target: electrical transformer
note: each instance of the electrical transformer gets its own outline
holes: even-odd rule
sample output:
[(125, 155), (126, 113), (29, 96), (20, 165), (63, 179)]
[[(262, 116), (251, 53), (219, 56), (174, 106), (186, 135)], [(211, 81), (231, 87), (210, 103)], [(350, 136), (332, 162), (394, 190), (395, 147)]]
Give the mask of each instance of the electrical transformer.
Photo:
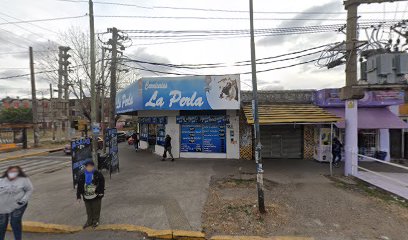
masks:
[(360, 74), (361, 80), (367, 81), (368, 84), (407, 84), (408, 68), (408, 53), (402, 52), (392, 52), (388, 53), (373, 54), (367, 57), (367, 60), (360, 63)]

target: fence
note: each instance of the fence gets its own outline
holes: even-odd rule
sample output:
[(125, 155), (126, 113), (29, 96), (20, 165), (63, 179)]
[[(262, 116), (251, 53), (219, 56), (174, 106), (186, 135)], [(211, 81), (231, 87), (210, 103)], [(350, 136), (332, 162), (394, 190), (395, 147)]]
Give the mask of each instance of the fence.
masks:
[(361, 170), (372, 174), (388, 180), (399, 185), (403, 187), (408, 187), (408, 182), (405, 182), (400, 180), (393, 177), (391, 177), (377, 171), (371, 170), (367, 168), (363, 167), (358, 164), (359, 161), (362, 161), (367, 160), (377, 162), (386, 165), (398, 168), (407, 171), (407, 176), (408, 174), (408, 167), (398, 164), (378, 159), (360, 154), (354, 154), (358, 156), (358, 160), (356, 164), (353, 164), (353, 167), (357, 169), (357, 176), (358, 174), (358, 170)]

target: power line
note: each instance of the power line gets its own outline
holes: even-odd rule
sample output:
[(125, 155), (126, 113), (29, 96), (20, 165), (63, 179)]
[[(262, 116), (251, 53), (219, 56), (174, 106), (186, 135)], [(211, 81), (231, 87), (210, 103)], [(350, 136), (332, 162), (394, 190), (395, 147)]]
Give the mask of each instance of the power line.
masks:
[[(24, 54), (28, 52), (26, 51), (14, 51), (10, 52), (0, 52), (0, 55), (4, 55), (17, 54)], [(34, 51), (34, 53), (49, 52), (57, 52), (57, 50), (41, 50), (43, 51), (39, 50), (41, 51)]]
[[(189, 64), (179, 64), (161, 63), (153, 62), (145, 60), (139, 60), (130, 58), (126, 56), (124, 60), (130, 62), (134, 62), (147, 64), (164, 66), (178, 68), (194, 69), (207, 68), (225, 67), (238, 66), (244, 66), (251, 62), (250, 60), (238, 61), (234, 63), (230, 64), (222, 63), (211, 63)], [(280, 61), (292, 60), (297, 58), (319, 53), (321, 52), (321, 50), (310, 53), (305, 54), (294, 57), (284, 59), (280, 59), (276, 61), (272, 61), (264, 62), (262, 61), (268, 60), (275, 59), (287, 56), (304, 53), (314, 50), (325, 48), (340, 43), (338, 42), (333, 43), (325, 44), (310, 48), (292, 52), (273, 56), (265, 57), (256, 59), (258, 64), (267, 64), (275, 62)]]
[[(40, 26), (33, 23), (26, 23), (33, 26), (44, 30), (47, 31), (57, 34), (58, 34), (58, 32), (51, 30), (51, 29)], [(8, 17), (18, 21), (24, 21), (24, 20), (17, 18), (2, 12), (0, 12), (0, 14)]]
[[(188, 69), (210, 69), (219, 68), (236, 67), (249, 66), (252, 64), (248, 61), (243, 61), (240, 63), (235, 63), (232, 65), (221, 64), (219, 65), (212, 64), (210, 65), (180, 65), (161, 63), (152, 62), (133, 59), (123, 59), (128, 61), (129, 62), (133, 62), (152, 65), (162, 66), (166, 66), (175, 68)], [(259, 62), (258, 60), (257, 64), (263, 65), (264, 64), (269, 64), (279, 62), (292, 60), (321, 53), (321, 51), (315, 51), (313, 52), (304, 54), (293, 57), (275, 60), (268, 61), (264, 62)]]
[(55, 21), (60, 20), (75, 19), (82, 18), (87, 16), (87, 14), (83, 15), (77, 16), (66, 17), (52, 18), (42, 19), (28, 20), (16, 21), (12, 22), (0, 23), (0, 25), (15, 24), (27, 23), (38, 22)]
[[(94, 15), (94, 17), (103, 18), (128, 18), (151, 19), (165, 19), (188, 20), (243, 20), (247, 21), (249, 19), (246, 17), (215, 17), (193, 16), (157, 16), (137, 15)], [(312, 20), (323, 21), (338, 21), (345, 22), (347, 19), (339, 19), (317, 18), (277, 18), (263, 17), (261, 18), (256, 18), (253, 20), (262, 21), (308, 21)], [(363, 19), (359, 21), (384, 21), (383, 19)], [(386, 19), (385, 21), (392, 21), (396, 22), (398, 20), (390, 19)]]
[[(315, 62), (321, 59), (322, 58), (316, 58), (318, 59), (314, 59), (298, 63), (287, 65), (279, 67), (271, 68), (260, 70), (257, 71), (257, 73), (261, 73), (278, 70), (289, 68), (314, 62)], [(166, 72), (158, 70), (154, 70), (144, 67), (146, 68), (140, 68), (132, 66), (129, 66), (122, 63), (118, 63), (125, 66), (131, 68), (139, 70), (147, 71), (152, 72), (165, 74), (183, 76), (197, 76), (194, 74), (187, 74), (171, 72)], [(248, 72), (236, 72), (232, 74), (241, 74), (239, 75), (251, 74), (252, 72), (250, 71)], [(331, 56), (327, 56), (326, 58), (333, 57)]]
[[(148, 7), (140, 5), (127, 3), (110, 2), (102, 1), (95, 1), (92, 3), (96, 4), (115, 5), (119, 6), (134, 7), (153, 10), (158, 9), (182, 10), (196, 11), (211, 12), (236, 13), (243, 13), (247, 14), (249, 10), (242, 10), (220, 9), (203, 8), (185, 7), (161, 6), (156, 6)], [(314, 12), (298, 11), (254, 11), (254, 13), (261, 14), (303, 14), (312, 15), (333, 14), (338, 15), (342, 14), (346, 14), (346, 12), (328, 12), (318, 11)], [(57, 0), (62, 2), (83, 3), (88, 3), (88, 1), (82, 0)], [(373, 14), (384, 13), (379, 11), (366, 11), (359, 13), (369, 14)], [(404, 13), (404, 11), (391, 11), (385, 13), (392, 13), (396, 12), (400, 13)]]

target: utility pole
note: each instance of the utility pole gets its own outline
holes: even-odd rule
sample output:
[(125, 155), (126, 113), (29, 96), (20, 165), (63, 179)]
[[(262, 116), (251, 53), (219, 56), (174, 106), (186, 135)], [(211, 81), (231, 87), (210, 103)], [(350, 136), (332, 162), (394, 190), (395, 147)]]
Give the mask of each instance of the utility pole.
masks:
[(32, 101), (32, 112), (33, 116), (34, 134), (34, 147), (38, 147), (40, 142), (40, 136), (38, 124), (38, 114), (36, 94), (35, 76), (34, 69), (33, 51), (32, 47), (29, 47), (30, 70), (31, 81)]
[(109, 41), (108, 43), (112, 46), (111, 51), (111, 66), (110, 73), (111, 77), (110, 88), (110, 110), (109, 123), (109, 127), (112, 128), (116, 127), (116, 110), (115, 112), (116, 108), (115, 100), (116, 102), (117, 80), (117, 76), (116, 72), (117, 68), (117, 56), (118, 50), (117, 52), (118, 34), (118, 29), (114, 27), (107, 30), (112, 33), (112, 37)]
[(70, 63), (67, 59), (71, 56), (67, 53), (70, 49), (70, 47), (61, 47), (63, 51), (62, 61), (63, 69), (64, 85), (64, 108), (66, 117), (66, 121), (65, 128), (66, 139), (70, 140), (70, 119), (69, 100), (69, 93), (68, 74), (68, 66)]
[(345, 108), (345, 118), (346, 122), (345, 137), (345, 165), (344, 172), (346, 176), (350, 175), (355, 175), (357, 172), (358, 159), (356, 154), (358, 151), (358, 99), (361, 99), (364, 95), (363, 89), (352, 88), (357, 86), (357, 48), (358, 38), (357, 31), (358, 11), (358, 7), (360, 4), (383, 3), (388, 2), (407, 1), (405, 0), (348, 0), (343, 2), (347, 13), (346, 38), (346, 59), (347, 59), (345, 72), (346, 76), (346, 86), (341, 91), (341, 98), (346, 101)]
[(256, 57), (255, 46), (254, 31), (253, 8), (253, 0), (249, 0), (250, 20), (250, 38), (251, 58), (252, 76), (253, 96), (252, 105), (254, 125), (255, 139), (255, 156), (257, 175), (257, 181), (258, 203), (258, 208), (261, 213), (266, 213), (264, 201), (263, 176), (263, 171), (261, 151), (262, 147), (260, 140), (260, 130), (258, 112), (258, 105), (257, 86), (257, 82)]
[(95, 38), (94, 21), (93, 4), (92, 0), (89, 0), (89, 12), (90, 34), (90, 59), (91, 77), (90, 81), (91, 93), (91, 118), (92, 140), (92, 159), (97, 169), (98, 168), (97, 153), (98, 139), (98, 135), (95, 131), (97, 127), (99, 127), (96, 121), (96, 114), (97, 110), (96, 102), (95, 81), (96, 77), (96, 73), (95, 42)]
[(105, 74), (104, 76), (105, 67), (104, 62), (105, 64), (105, 47), (102, 47), (102, 51), (101, 70), (101, 81), (100, 85), (101, 91), (101, 100), (100, 98), (101, 104), (101, 113), (100, 111), (101, 117), (100, 115), (101, 123), (101, 127), (103, 143), (103, 148), (102, 150), (104, 155), (106, 153), (106, 149), (105, 132), (105, 116), (104, 112), (105, 108), (105, 83), (104, 85), (105, 79)]
[(55, 133), (54, 118), (54, 114), (53, 97), (53, 93), (52, 84), (50, 83), (50, 108), (51, 124), (52, 136), (52, 140), (55, 141)]
[(55, 104), (57, 108), (53, 110), (57, 112), (56, 116), (57, 116), (56, 124), (57, 130), (57, 142), (61, 142), (62, 132), (62, 121), (60, 113), (61, 109), (62, 99), (62, 91), (63, 83), (62, 85), (63, 75), (63, 47), (60, 46), (59, 48), (59, 52), (58, 56), (59, 56), (58, 62), (59, 66), (58, 73), (58, 94), (56, 104)]

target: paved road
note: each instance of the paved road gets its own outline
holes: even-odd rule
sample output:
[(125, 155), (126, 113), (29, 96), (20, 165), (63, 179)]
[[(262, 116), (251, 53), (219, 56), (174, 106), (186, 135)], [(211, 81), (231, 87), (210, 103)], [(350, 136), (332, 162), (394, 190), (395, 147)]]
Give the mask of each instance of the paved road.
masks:
[(67, 167), (71, 166), (71, 156), (65, 154), (61, 151), (52, 153), (42, 156), (37, 156), (27, 157), (19, 159), (0, 162), (0, 173), (3, 173), (9, 166), (16, 165), (21, 166), (26, 173), (30, 176), (43, 173), (49, 173), (54, 172)]

